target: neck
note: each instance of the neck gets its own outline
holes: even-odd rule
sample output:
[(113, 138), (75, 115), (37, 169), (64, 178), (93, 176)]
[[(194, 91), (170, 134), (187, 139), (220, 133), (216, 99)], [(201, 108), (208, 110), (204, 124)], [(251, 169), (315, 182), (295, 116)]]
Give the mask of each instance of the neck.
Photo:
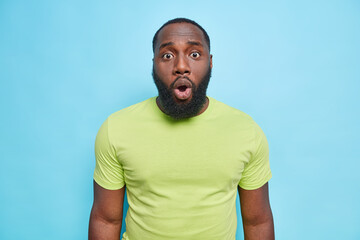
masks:
[[(202, 108), (201, 109), (195, 116), (197, 116), (203, 113), (207, 109), (209, 105), (209, 101), (208, 97), (206, 97), (205, 102)], [(156, 98), (156, 103), (159, 108), (163, 113), (167, 114), (162, 105), (161, 101), (159, 97)]]

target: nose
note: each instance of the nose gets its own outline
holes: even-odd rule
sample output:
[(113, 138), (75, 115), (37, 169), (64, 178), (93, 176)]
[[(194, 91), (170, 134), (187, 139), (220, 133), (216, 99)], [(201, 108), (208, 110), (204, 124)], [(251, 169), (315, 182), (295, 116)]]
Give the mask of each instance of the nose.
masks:
[(173, 71), (174, 75), (189, 75), (190, 73), (190, 68), (188, 60), (185, 55), (178, 55), (174, 63), (174, 69)]

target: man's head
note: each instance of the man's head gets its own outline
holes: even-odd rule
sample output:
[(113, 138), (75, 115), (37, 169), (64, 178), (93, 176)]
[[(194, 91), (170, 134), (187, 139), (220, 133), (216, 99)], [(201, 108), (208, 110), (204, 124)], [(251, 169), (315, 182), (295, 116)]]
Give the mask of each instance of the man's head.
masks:
[(199, 28), (202, 32), (205, 38), (209, 51), (210, 53), (210, 39), (206, 31), (196, 22), (192, 20), (185, 18), (174, 18), (176, 19), (169, 20), (158, 29), (153, 38), (152, 44), (153, 50), (154, 54), (155, 53), (155, 49), (158, 39), (158, 35), (161, 30), (166, 26), (170, 24), (179, 23), (189, 23)]
[(206, 109), (207, 104), (206, 91), (211, 76), (212, 62), (212, 56), (210, 53), (210, 40), (205, 30), (195, 22), (191, 20), (182, 18), (167, 21), (156, 33), (153, 40), (153, 49), (154, 53), (153, 66), (153, 77), (159, 92), (158, 104), (163, 111), (175, 119), (180, 119), (192, 117), (197, 115)]

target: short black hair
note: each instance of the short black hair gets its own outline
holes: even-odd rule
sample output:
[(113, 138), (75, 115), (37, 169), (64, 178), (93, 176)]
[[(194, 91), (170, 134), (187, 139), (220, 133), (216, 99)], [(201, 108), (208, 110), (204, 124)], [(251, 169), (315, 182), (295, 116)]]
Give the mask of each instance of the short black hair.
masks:
[(158, 29), (153, 38), (152, 44), (153, 50), (154, 53), (155, 51), (155, 47), (156, 45), (159, 32), (166, 26), (170, 24), (177, 23), (189, 23), (199, 28), (202, 32), (203, 33), (210, 52), (210, 39), (207, 33), (199, 24), (192, 20), (185, 18), (174, 18), (176, 19), (169, 20)]

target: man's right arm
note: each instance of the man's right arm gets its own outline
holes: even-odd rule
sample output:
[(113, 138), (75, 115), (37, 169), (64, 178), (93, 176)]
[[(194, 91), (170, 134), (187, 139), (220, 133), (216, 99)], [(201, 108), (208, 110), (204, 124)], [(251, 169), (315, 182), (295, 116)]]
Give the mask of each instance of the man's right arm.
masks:
[(121, 231), (123, 211), (124, 194), (125, 190), (125, 186), (120, 189), (116, 190), (108, 190), (103, 188), (94, 181), (94, 201), (93, 206), (91, 211), (89, 227), (89, 240), (119, 240)]

